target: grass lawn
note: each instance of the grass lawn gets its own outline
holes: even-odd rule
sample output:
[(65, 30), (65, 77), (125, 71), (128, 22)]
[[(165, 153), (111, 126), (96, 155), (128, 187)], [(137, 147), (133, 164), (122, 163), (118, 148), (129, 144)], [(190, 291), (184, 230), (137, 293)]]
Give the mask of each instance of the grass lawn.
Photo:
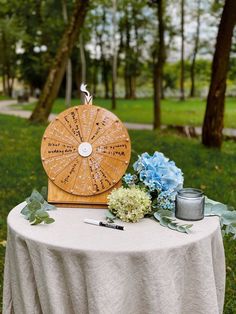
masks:
[(3, 100), (9, 100), (12, 98), (8, 97), (10, 96), (0, 95), (0, 101)]
[[(206, 100), (196, 99), (187, 99), (186, 101), (182, 101), (171, 99), (162, 100), (162, 123), (166, 125), (187, 125), (200, 126), (202, 123), (205, 110)], [(117, 108), (114, 112), (122, 121), (138, 123), (152, 123), (153, 120), (152, 99), (148, 98), (146, 99), (129, 100), (121, 99), (117, 99)], [(227, 98), (226, 101), (225, 126), (226, 127), (236, 128), (236, 98)], [(53, 113), (58, 113), (65, 110), (65, 106), (64, 99), (59, 98), (55, 102), (53, 108)], [(94, 104), (106, 108), (110, 110), (111, 106), (111, 100), (103, 99), (95, 99)], [(28, 105), (17, 105), (17, 108), (32, 110), (35, 104), (30, 104)], [(81, 102), (73, 98), (72, 102), (72, 106), (77, 105)]]
[[(195, 139), (188, 139), (170, 132), (138, 131), (130, 131), (132, 142), (132, 163), (137, 157), (137, 155), (145, 151), (152, 153), (156, 150), (160, 150), (170, 158), (175, 160), (177, 165), (182, 169), (185, 175), (185, 186), (190, 186), (203, 189), (209, 197), (231, 205), (236, 208), (236, 183), (235, 179), (236, 175), (236, 143), (230, 142), (225, 142), (221, 152), (213, 149), (211, 150), (205, 148)], [(42, 135), (46, 126), (39, 126), (31, 125), (25, 120), (20, 118), (0, 115), (0, 123), (1, 127), (0, 140), (1, 144), (0, 155), (0, 167), (1, 171), (0, 190), (0, 242), (6, 240), (7, 234), (6, 218), (10, 210), (16, 205), (24, 200), (31, 192), (34, 187), (40, 189), (42, 186), (47, 184), (46, 176), (41, 165), (40, 156), (40, 145)], [(224, 239), (227, 267), (227, 283), (224, 314), (231, 314), (235, 313), (236, 305), (236, 274), (235, 270), (236, 260), (235, 243), (228, 238)], [(3, 280), (4, 254), (5, 250), (4, 246), (0, 245), (0, 287), (2, 290)]]

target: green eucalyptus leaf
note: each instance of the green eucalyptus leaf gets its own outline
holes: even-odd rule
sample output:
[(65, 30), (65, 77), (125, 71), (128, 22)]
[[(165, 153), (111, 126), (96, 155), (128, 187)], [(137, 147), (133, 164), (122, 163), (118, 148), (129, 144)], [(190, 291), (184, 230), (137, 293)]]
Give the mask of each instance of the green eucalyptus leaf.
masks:
[(210, 215), (212, 214), (212, 210), (213, 204), (209, 203), (205, 203), (204, 210), (204, 214), (205, 216)]
[(35, 225), (40, 224), (43, 220), (43, 219), (39, 217), (35, 217), (35, 220), (32, 221), (31, 225)]
[(58, 209), (56, 207), (56, 206), (53, 205), (48, 203), (45, 201), (44, 202), (42, 205), (42, 208), (47, 211), (54, 210)]
[(39, 211), (38, 209), (35, 213), (36, 216), (41, 218), (45, 218), (49, 217), (49, 214), (45, 211), (41, 209)]
[(28, 215), (28, 214), (30, 211), (28, 207), (28, 205), (27, 205), (21, 210), (21, 214), (24, 215)]
[(236, 223), (236, 211), (225, 211), (221, 216), (221, 220), (224, 225), (229, 225), (233, 223)]
[(161, 225), (165, 227), (168, 227), (168, 224), (172, 221), (167, 217), (161, 217), (159, 222), (160, 222)]
[(213, 200), (205, 196), (205, 204), (211, 204), (212, 205), (219, 204), (219, 202)]
[(184, 225), (180, 225), (188, 229), (192, 227), (194, 225), (192, 224), (182, 224)]
[(155, 218), (156, 218), (159, 222), (161, 218), (164, 217), (172, 217), (174, 216), (173, 212), (172, 212), (168, 210), (159, 210), (155, 212), (153, 213), (155, 214), (153, 214)]
[(177, 228), (178, 224), (175, 222), (171, 222), (169, 223), (168, 224), (168, 228), (172, 229), (173, 230), (177, 230)]
[(43, 186), (40, 193), (45, 201), (46, 199), (47, 201), (48, 190), (46, 186)]
[(221, 215), (225, 212), (229, 211), (228, 210), (227, 206), (223, 204), (219, 203), (214, 205), (213, 204), (211, 211), (213, 214), (221, 216), (219, 215)]
[(185, 233), (189, 234), (191, 231), (189, 230), (190, 229), (185, 227)]
[(39, 209), (41, 209), (41, 204), (40, 202), (36, 200), (32, 200), (28, 205), (28, 207), (31, 212), (36, 211)]
[(179, 225), (179, 224), (174, 217), (174, 213), (168, 210), (158, 210), (160, 211), (156, 211), (153, 215), (154, 216), (156, 220), (158, 220), (160, 224), (164, 227), (167, 227), (173, 230), (184, 233), (189, 233), (192, 226), (192, 224)]
[(43, 223), (49, 224), (53, 223), (55, 220), (53, 218), (49, 217), (47, 219), (46, 217), (43, 221), (45, 222)]
[(190, 229), (183, 227), (185, 226), (179, 225), (177, 227), (177, 231), (184, 233), (188, 233), (188, 230)]
[(108, 210), (108, 212), (107, 210), (105, 216), (106, 214), (106, 220), (108, 220), (110, 222), (115, 222), (113, 221), (117, 218), (116, 217), (113, 213)]
[(31, 194), (30, 198), (31, 200), (35, 200), (41, 203), (44, 203), (44, 199), (42, 195), (36, 190), (34, 189)]
[(174, 217), (174, 213), (172, 211), (168, 210), (158, 210), (158, 212), (163, 218), (163, 216), (170, 217)]
[(236, 239), (236, 211), (231, 207), (227, 206), (224, 204), (214, 201), (210, 199), (206, 198), (205, 201), (205, 216), (207, 216), (216, 215), (220, 217), (220, 223), (222, 230), (222, 235), (228, 234), (232, 234), (233, 235), (233, 239)]
[(220, 216), (224, 213), (228, 211), (228, 209), (226, 205), (219, 203), (213, 205), (211, 204), (206, 204), (204, 208), (205, 213), (203, 214), (206, 216), (211, 216), (213, 215)]
[(30, 212), (28, 213), (25, 215), (24, 215), (26, 220), (29, 220), (31, 213)]
[[(29, 196), (26, 200), (27, 205), (21, 210), (21, 212), (24, 216), (31, 224), (32, 225), (36, 225), (41, 223), (44, 222), (47, 224), (53, 223), (54, 219), (49, 217), (49, 215), (47, 211), (51, 210), (55, 210), (56, 208), (55, 206), (47, 203), (44, 199), (43, 195), (40, 194), (37, 190), (33, 190), (30, 197)], [(46, 190), (44, 187), (42, 191), (45, 197), (46, 194)]]
[(29, 215), (29, 221), (32, 222), (36, 219), (35, 212), (31, 212)]
[(30, 197), (27, 197), (25, 200), (28, 205), (31, 201), (32, 201)]

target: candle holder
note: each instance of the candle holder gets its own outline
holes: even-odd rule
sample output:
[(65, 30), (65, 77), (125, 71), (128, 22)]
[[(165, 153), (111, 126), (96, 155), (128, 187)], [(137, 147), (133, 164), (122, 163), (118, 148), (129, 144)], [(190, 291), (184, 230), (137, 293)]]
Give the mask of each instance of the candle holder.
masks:
[(176, 209), (175, 214), (176, 218), (183, 220), (195, 221), (200, 220), (204, 218), (204, 211), (205, 197), (203, 191), (193, 188), (183, 188), (177, 192), (175, 205)]

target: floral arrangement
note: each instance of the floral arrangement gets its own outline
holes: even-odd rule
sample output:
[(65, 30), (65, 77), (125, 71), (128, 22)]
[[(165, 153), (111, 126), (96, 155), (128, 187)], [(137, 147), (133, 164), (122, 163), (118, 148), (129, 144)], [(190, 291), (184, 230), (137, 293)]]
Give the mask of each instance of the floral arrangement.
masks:
[[(133, 165), (134, 173), (128, 173), (123, 176), (124, 187), (114, 190), (108, 197), (108, 211), (106, 215), (106, 219), (111, 222), (118, 218), (126, 222), (137, 222), (144, 217), (150, 217), (155, 219), (163, 226), (179, 232), (188, 233), (193, 224), (180, 224), (175, 218), (175, 198), (178, 190), (183, 187), (184, 179), (182, 171), (175, 165), (174, 161), (172, 161), (159, 152), (155, 152), (152, 156), (147, 153), (143, 153)], [(206, 198), (205, 203), (205, 216), (219, 216), (223, 234), (233, 234), (234, 239), (236, 239), (236, 211), (230, 209), (224, 204)]]
[(175, 165), (174, 161), (170, 161), (164, 154), (156, 151), (152, 157), (147, 153), (143, 153), (134, 164), (133, 167), (135, 172), (133, 175), (129, 173), (124, 176), (124, 181), (127, 186), (137, 185), (146, 189), (146, 191), (150, 194), (152, 201), (152, 207), (155, 208), (167, 210), (174, 210), (175, 204), (175, 198), (177, 191), (183, 187), (184, 178), (181, 170)]
[(109, 204), (108, 208), (110, 209), (111, 213), (123, 221), (128, 222), (137, 222), (147, 214), (151, 212), (151, 199), (149, 195), (143, 190), (135, 186), (130, 187), (132, 188), (126, 188), (122, 187), (116, 190), (108, 196), (108, 202)]
[(188, 224), (179, 225), (174, 216), (175, 198), (177, 191), (183, 187), (183, 182), (184, 180), (182, 171), (171, 161), (160, 152), (155, 152), (153, 156), (151, 156), (147, 153), (143, 153), (133, 165), (134, 173), (128, 173), (122, 178), (125, 186), (113, 191), (108, 198), (108, 205), (109, 211), (106, 217), (111, 223), (116, 217), (126, 222), (136, 222), (145, 217), (154, 217), (162, 225), (178, 231), (188, 233), (192, 225)]

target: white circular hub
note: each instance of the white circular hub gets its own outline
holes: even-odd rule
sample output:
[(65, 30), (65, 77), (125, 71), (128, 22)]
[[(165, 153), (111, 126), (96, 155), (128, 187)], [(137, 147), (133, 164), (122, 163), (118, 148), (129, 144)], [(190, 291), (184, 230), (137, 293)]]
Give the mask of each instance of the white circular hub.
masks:
[(79, 155), (81, 155), (83, 157), (89, 157), (87, 156), (91, 155), (92, 151), (92, 145), (90, 143), (86, 142), (82, 142), (78, 147), (78, 151)]

